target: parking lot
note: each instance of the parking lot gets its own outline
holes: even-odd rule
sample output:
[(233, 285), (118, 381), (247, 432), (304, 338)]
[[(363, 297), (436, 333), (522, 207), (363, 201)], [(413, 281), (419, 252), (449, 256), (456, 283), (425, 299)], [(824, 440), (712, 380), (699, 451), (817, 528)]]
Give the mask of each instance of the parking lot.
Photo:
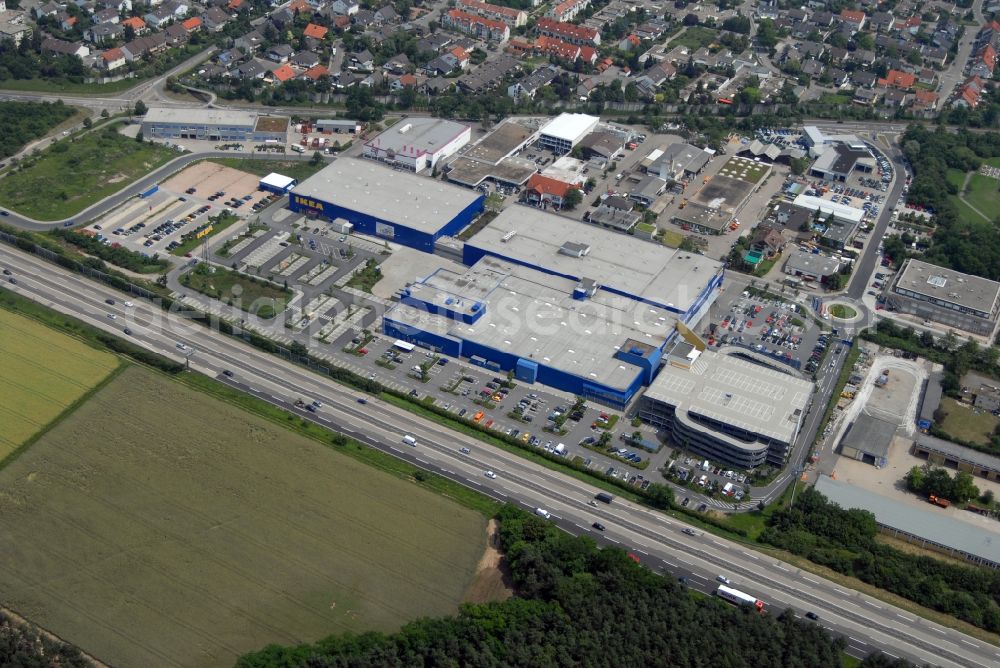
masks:
[(272, 194), (258, 190), (259, 179), (254, 175), (207, 161), (194, 164), (163, 182), (155, 191), (131, 199), (121, 207), (99, 219), (85, 229), (107, 245), (118, 245), (148, 255), (171, 252), (191, 235), (206, 235), (211, 232), (209, 219), (225, 211), (239, 215), (259, 212), (277, 197)]
[[(629, 447), (622, 437), (636, 431), (619, 413), (587, 403), (576, 405), (574, 397), (545, 387), (522, 387), (515, 381), (510, 384), (506, 375), (417, 348), (379, 336), (367, 339), (354, 335), (345, 335), (335, 346), (349, 351), (347, 365), (355, 372), (422, 401), (430, 395), (435, 404), (456, 415), (517, 439), (542, 451), (571, 458), (580, 457), (589, 468), (614, 475), (638, 485), (648, 480), (662, 480), (657, 470), (666, 461), (671, 449), (667, 445), (654, 455), (639, 447)], [(652, 441), (655, 437), (649, 427), (642, 427), (644, 439)]]

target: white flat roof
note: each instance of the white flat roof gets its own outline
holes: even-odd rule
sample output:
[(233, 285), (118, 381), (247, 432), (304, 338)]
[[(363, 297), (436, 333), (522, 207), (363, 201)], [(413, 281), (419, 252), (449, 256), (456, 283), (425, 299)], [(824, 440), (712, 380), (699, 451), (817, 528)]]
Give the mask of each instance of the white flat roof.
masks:
[(540, 134), (563, 139), (572, 143), (576, 143), (595, 128), (599, 121), (599, 117), (581, 114), (562, 113), (541, 128)]
[[(466, 242), (469, 246), (565, 276), (591, 279), (601, 286), (682, 311), (688, 310), (722, 268), (721, 262), (698, 254), (672, 249), (662, 245), (557, 215), (530, 206), (517, 205), (507, 207), (489, 224)], [(569, 256), (558, 252), (566, 242), (589, 246), (589, 252), (582, 257)]]
[(259, 180), (261, 184), (277, 188), (286, 189), (292, 185), (295, 181), (293, 178), (276, 173), (271, 173)]
[[(678, 415), (692, 413), (714, 419), (759, 435), (790, 443), (795, 434), (800, 416), (805, 410), (814, 386), (812, 382), (729, 355), (707, 350), (701, 353), (689, 369), (666, 365), (645, 392), (646, 397), (674, 406)], [(717, 436), (737, 446), (753, 450), (761, 449), (758, 442), (748, 444), (719, 432), (713, 432)], [(713, 430), (701, 422), (695, 422), (708, 432)]]
[(248, 126), (253, 127), (256, 117), (255, 113), (245, 111), (201, 108), (178, 108), (150, 107), (142, 119), (142, 123), (185, 123), (195, 125), (209, 125)]
[(295, 195), (314, 198), (396, 224), (430, 233), (435, 233), (467, 207), (482, 196), (475, 191), (448, 184), (436, 179), (419, 176), (404, 170), (395, 170), (374, 161), (355, 158), (340, 158), (295, 187)]
[(623, 297), (598, 291), (591, 299), (575, 300), (571, 296), (578, 282), (551, 276), (539, 271), (487, 256), (461, 274), (442, 269), (409, 289), (414, 297), (464, 313), (483, 308), (486, 312), (474, 324), (468, 324), (403, 304), (396, 305), (385, 316), (391, 320), (411, 325), (422, 330), (474, 342), (616, 389), (625, 389), (634, 382), (640, 368), (614, 358), (619, 349), (630, 340), (656, 347), (661, 346), (674, 329), (677, 317), (670, 312)]
[(366, 146), (382, 151), (391, 150), (398, 154), (414, 156), (426, 153), (435, 153), (448, 145), (464, 133), (470, 132), (470, 126), (452, 121), (427, 117), (409, 117), (401, 120), (375, 137), (366, 142)]
[(828, 215), (832, 212), (836, 218), (854, 223), (860, 223), (864, 215), (864, 211), (858, 208), (834, 202), (818, 197), (801, 194), (794, 199), (793, 205), (813, 211), (819, 209), (821, 215)]

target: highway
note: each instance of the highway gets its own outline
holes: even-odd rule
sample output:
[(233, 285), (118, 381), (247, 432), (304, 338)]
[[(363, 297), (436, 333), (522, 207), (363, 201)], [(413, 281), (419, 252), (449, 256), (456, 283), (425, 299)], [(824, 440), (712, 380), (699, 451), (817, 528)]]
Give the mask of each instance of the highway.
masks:
[[(368, 396), (365, 406), (357, 402), (362, 394), (224, 336), (138, 299), (133, 307), (125, 307), (122, 295), (15, 248), (0, 245), (0, 266), (13, 270), (18, 284), (4, 287), (122, 337), (125, 325), (134, 332), (129, 340), (174, 359), (184, 359), (176, 344), (182, 342), (194, 349), (188, 360), (192, 371), (203, 373), (365, 443), (501, 500), (548, 509), (559, 526), (575, 534), (590, 535), (602, 543), (618, 545), (634, 552), (647, 566), (674, 576), (688, 576), (692, 587), (707, 592), (714, 590), (716, 574), (728, 575), (736, 586), (764, 600), (774, 613), (789, 606), (800, 615), (807, 611), (817, 612), (821, 624), (846, 639), (849, 654), (860, 657), (877, 648), (897, 657), (944, 666), (993, 666), (1000, 662), (1000, 648), (919, 618), (754, 551), (751, 547), (703, 533), (693, 537), (682, 534), (683, 522), (618, 498), (610, 505), (588, 506), (597, 489), (583, 481), (549, 470)], [(299, 398), (324, 404), (315, 415), (299, 410), (292, 405)], [(419, 445), (410, 448), (401, 441), (404, 434), (413, 434)], [(603, 533), (590, 528), (595, 520), (608, 527)], [(482, 474), (488, 468), (498, 473), (494, 481)], [(220, 374), (224, 369), (233, 372), (232, 380)], [(460, 447), (471, 448), (471, 455), (460, 454)], [(109, 296), (117, 301), (113, 307), (104, 302)]]

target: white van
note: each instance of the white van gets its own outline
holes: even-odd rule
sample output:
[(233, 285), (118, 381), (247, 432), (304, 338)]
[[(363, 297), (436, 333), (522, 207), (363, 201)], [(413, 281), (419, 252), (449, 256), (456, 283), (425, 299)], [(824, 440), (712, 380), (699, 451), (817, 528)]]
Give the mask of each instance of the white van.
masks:
[(407, 434), (402, 438), (403, 442), (411, 446), (416, 447), (417, 443), (416, 439), (411, 435)]
[(535, 514), (545, 519), (550, 519), (551, 515), (548, 511), (542, 508), (536, 508)]

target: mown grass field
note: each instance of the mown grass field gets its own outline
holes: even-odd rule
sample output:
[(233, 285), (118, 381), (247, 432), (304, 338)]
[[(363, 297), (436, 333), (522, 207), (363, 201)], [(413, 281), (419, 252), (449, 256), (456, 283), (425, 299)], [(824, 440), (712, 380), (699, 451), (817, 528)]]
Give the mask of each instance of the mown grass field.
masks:
[(0, 461), (6, 457), (109, 375), (118, 365), (118, 360), (112, 355), (98, 350), (25, 317), (0, 308)]
[(454, 614), (486, 545), (485, 517), (410, 482), (370, 467), (324, 445), (169, 378), (138, 367), (127, 368), (0, 472), (0, 487), (7, 502), (0, 504), (0, 561), (0, 589), (11, 608), (113, 666), (231, 666), (240, 654), (273, 643), (312, 641), (340, 631), (389, 630), (420, 616)]
[(996, 216), (1000, 210), (1000, 180), (977, 173), (971, 176), (965, 198), (971, 205), (988, 216)]
[(164, 146), (147, 142), (141, 143), (116, 132), (117, 123), (74, 139), (63, 139), (45, 150), (31, 165), (12, 172), (0, 180), (0, 204), (21, 214), (40, 220), (58, 220), (72, 216), (98, 201), (120, 190), (130, 183), (180, 154)]
[(986, 411), (977, 411), (969, 405), (960, 403), (952, 398), (943, 397), (940, 406), (948, 415), (940, 424), (941, 429), (953, 437), (969, 442), (986, 446), (990, 444), (993, 431), (1000, 422), (999, 418)]
[[(296, 179), (300, 182), (313, 175), (328, 164), (325, 161), (316, 166), (305, 160), (280, 160), (245, 158), (211, 158), (210, 161), (260, 176), (265, 176), (274, 172)], [(312, 150), (306, 154), (312, 156)]]

